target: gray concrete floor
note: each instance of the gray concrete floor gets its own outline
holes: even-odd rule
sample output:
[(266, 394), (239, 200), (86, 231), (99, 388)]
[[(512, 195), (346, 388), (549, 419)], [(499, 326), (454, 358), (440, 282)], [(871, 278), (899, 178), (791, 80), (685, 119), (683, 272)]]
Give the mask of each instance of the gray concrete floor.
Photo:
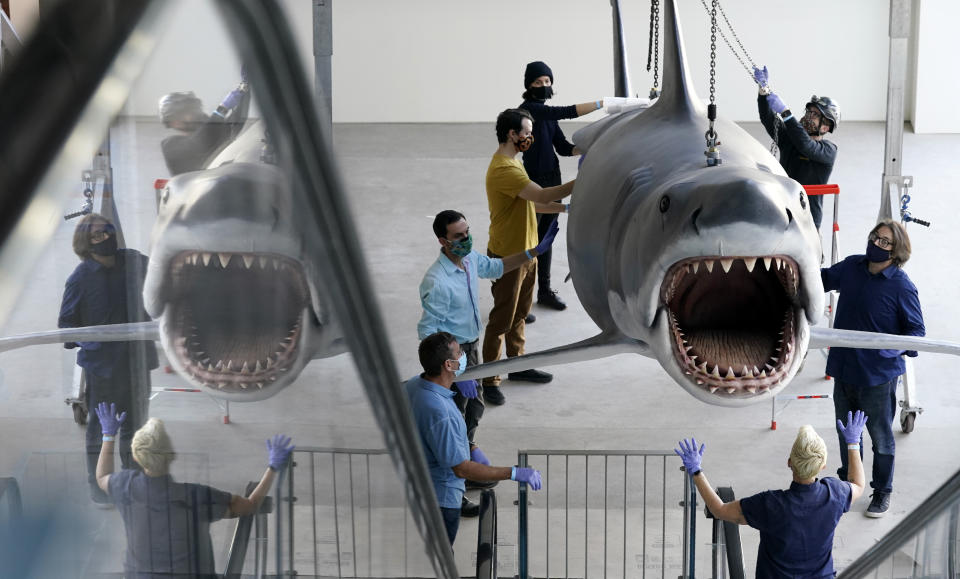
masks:
[[(670, 380), (653, 360), (626, 355), (552, 369), (556, 379), (548, 385), (504, 383), (506, 406), (487, 408), (478, 439), (494, 464), (515, 464), (517, 449), (671, 450), (679, 438), (693, 435), (707, 443), (704, 467), (714, 485), (732, 486), (739, 497), (790, 484), (786, 458), (798, 426), (812, 423), (825, 438), (831, 451), (829, 473), (838, 465), (831, 400), (796, 401), (781, 410), (772, 431), (770, 404), (734, 409), (709, 406), (694, 399)], [(435, 212), (452, 207), (467, 214), (478, 249), (486, 246), (488, 218), (484, 189), (484, 172), (496, 145), (492, 123), (465, 125), (339, 125), (334, 130), (335, 155), (351, 201), (367, 263), (403, 379), (417, 373), (415, 325), (420, 313), (417, 284), (439, 249), (429, 227)], [(265, 402), (230, 405), (231, 424), (223, 425), (219, 408), (201, 394), (162, 394), (151, 402), (151, 414), (165, 419), (178, 449), (189, 454), (175, 464), (175, 476), (236, 492), (262, 472), (266, 458), (262, 440), (280, 430), (304, 446), (382, 448), (382, 440), (348, 354), (312, 363), (295, 384)], [(0, 475), (22, 477), (29, 506), (65, 496), (77, 506), (72, 512), (85, 540), (62, 552), (79, 574), (119, 570), (124, 538), (116, 511), (95, 511), (84, 499), (81, 433), (62, 400), (70, 394), (73, 354), (57, 346), (40, 346), (0, 355)], [(922, 414), (912, 435), (897, 434), (897, 468), (890, 515), (877, 521), (861, 515), (869, 499), (862, 498), (839, 523), (833, 555), (840, 570), (878, 540), (960, 466), (957, 425), (960, 393), (952, 384), (960, 363), (946, 356), (921, 355), (916, 365)], [(907, 135), (904, 144), (904, 172), (914, 176), (913, 215), (933, 222), (933, 228), (911, 227), (914, 256), (906, 268), (919, 289), (929, 336), (957, 341), (958, 288), (949, 248), (959, 243), (950, 219), (960, 212), (953, 179), (960, 135)], [(841, 150), (832, 181), (840, 184), (840, 256), (861, 252), (878, 211), (884, 128), (879, 123), (845, 123), (833, 138)], [(157, 145), (165, 132), (155, 121), (128, 119), (112, 129), (117, 201), (128, 245), (146, 251), (154, 210), (153, 179), (166, 176)], [(1, 334), (8, 335), (55, 328), (63, 282), (78, 262), (69, 249), (74, 222), (61, 223)], [(554, 256), (555, 286), (570, 306), (564, 313), (534, 307), (538, 320), (527, 329), (527, 351), (536, 351), (592, 336), (597, 329), (578, 303), (572, 284), (561, 282), (568, 271), (565, 240), (561, 234)], [(515, 574), (515, 524), (513, 484), (500, 483), (501, 575)], [(823, 381), (824, 355), (812, 351), (803, 371), (783, 397), (831, 392), (831, 383)], [(465, 520), (455, 548), (460, 573), (471, 576), (477, 524)], [(709, 562), (709, 522), (698, 516), (697, 566), (705, 573)], [(741, 531), (748, 574), (752, 574), (759, 536), (746, 526)], [(69, 183), (67, 212), (80, 206), (80, 183)], [(156, 371), (153, 386), (178, 386), (179, 378)], [(225, 524), (217, 527), (214, 544), (221, 558), (227, 543)], [(310, 533), (298, 531), (297, 550), (310, 548)], [(562, 159), (564, 177), (575, 176), (575, 159)], [(590, 541), (591, 558), (602, 552), (598, 535)], [(493, 300), (484, 292), (480, 309), (488, 310)], [(533, 494), (534, 508), (543, 508), (544, 496)], [(829, 255), (829, 226), (825, 218), (825, 252)], [(90, 558), (90, 544), (105, 556)], [(758, 123), (744, 125), (760, 137)], [(382, 475), (385, 489), (391, 486), (389, 473)], [(580, 125), (564, 124), (569, 135)]]

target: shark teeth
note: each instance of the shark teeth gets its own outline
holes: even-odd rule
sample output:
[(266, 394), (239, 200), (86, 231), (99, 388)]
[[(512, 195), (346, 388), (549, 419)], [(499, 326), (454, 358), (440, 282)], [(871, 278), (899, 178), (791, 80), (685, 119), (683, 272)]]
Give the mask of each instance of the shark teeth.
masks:
[(201, 267), (212, 267), (220, 269), (225, 269), (231, 266), (238, 267), (249, 270), (258, 268), (264, 270), (270, 269), (277, 270), (296, 267), (287, 258), (250, 253), (237, 252), (184, 252), (176, 260), (177, 264)]
[[(763, 395), (783, 384), (801, 353), (796, 330), (796, 321), (802, 317), (798, 312), (800, 282), (799, 267), (793, 258), (783, 255), (728, 256), (722, 255), (689, 258), (677, 262), (669, 268), (661, 286), (661, 303), (665, 308), (679, 370), (689, 383), (718, 396), (746, 397)], [(759, 315), (765, 320), (774, 316), (779, 311), (779, 328), (752, 321)], [(741, 294), (739, 298), (728, 298), (732, 294)]]

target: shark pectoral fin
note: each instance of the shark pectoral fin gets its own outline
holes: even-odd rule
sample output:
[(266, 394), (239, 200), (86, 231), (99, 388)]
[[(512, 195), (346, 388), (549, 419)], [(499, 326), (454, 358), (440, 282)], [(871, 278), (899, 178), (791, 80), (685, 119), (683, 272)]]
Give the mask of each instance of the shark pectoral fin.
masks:
[(613, 336), (606, 334), (601, 334), (576, 343), (547, 350), (470, 367), (457, 379), (461, 380), (478, 379), (489, 376), (512, 372), (516, 372), (539, 367), (598, 359), (624, 353), (634, 353), (652, 357), (649, 346), (643, 342), (621, 336)]
[(903, 350), (911, 350), (954, 355), (960, 355), (960, 343), (950, 342), (931, 339), (923, 337), (898, 335), (828, 328), (810, 327), (810, 349), (835, 346), (842, 347), (868, 349)]
[(159, 339), (159, 323), (155, 321), (94, 326), (79, 328), (66, 328), (49, 331), (24, 334), (4, 338), (0, 338), (0, 352), (12, 350), (35, 345), (72, 342), (101, 342), (143, 340), (155, 341)]

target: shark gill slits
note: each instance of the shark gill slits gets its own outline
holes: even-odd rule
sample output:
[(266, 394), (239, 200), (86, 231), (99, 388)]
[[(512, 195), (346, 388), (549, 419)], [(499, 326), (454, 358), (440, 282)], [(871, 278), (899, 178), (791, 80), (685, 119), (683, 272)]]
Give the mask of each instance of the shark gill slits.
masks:
[(748, 397), (764, 393), (786, 379), (792, 362), (796, 339), (795, 312), (799, 289), (799, 276), (796, 263), (789, 257), (774, 256), (719, 257), (697, 257), (676, 262), (668, 272), (661, 290), (661, 301), (668, 308), (674, 355), (686, 377), (700, 388), (719, 396)]

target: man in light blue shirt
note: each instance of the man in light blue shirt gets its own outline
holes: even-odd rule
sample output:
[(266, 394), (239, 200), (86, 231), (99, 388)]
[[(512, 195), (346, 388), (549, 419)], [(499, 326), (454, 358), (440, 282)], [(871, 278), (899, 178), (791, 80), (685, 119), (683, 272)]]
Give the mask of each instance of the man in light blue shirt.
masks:
[[(419, 288), (423, 312), (418, 325), (418, 336), (421, 340), (433, 333), (443, 331), (452, 334), (466, 355), (468, 367), (479, 364), (478, 342), (482, 329), (478, 300), (479, 278), (496, 279), (540, 254), (539, 247), (503, 258), (492, 258), (472, 250), (472, 238), (468, 224), (463, 214), (453, 210), (445, 210), (437, 214), (433, 223), (433, 230), (441, 247), (440, 255), (425, 274)], [(476, 380), (453, 383), (454, 401), (463, 416), (470, 444), (475, 447), (475, 436), (479, 422), (484, 412), (484, 395), (491, 404), (503, 404), (503, 396), (499, 391), (486, 393)], [(462, 515), (468, 517), (479, 514), (479, 506), (463, 497)], [(549, 248), (556, 235), (557, 227), (553, 227), (551, 236), (545, 237), (544, 247)], [(490, 484), (468, 481), (470, 488), (490, 488)]]
[(453, 335), (446, 332), (436, 332), (421, 341), (418, 351), (423, 373), (408, 380), (405, 386), (449, 540), (453, 544), (458, 530), (465, 478), (481, 481), (513, 480), (529, 484), (533, 490), (540, 490), (541, 474), (533, 468), (509, 467), (493, 467), (480, 448), (469, 443), (463, 418), (453, 401), (452, 385), (454, 380), (466, 367), (466, 355)]

